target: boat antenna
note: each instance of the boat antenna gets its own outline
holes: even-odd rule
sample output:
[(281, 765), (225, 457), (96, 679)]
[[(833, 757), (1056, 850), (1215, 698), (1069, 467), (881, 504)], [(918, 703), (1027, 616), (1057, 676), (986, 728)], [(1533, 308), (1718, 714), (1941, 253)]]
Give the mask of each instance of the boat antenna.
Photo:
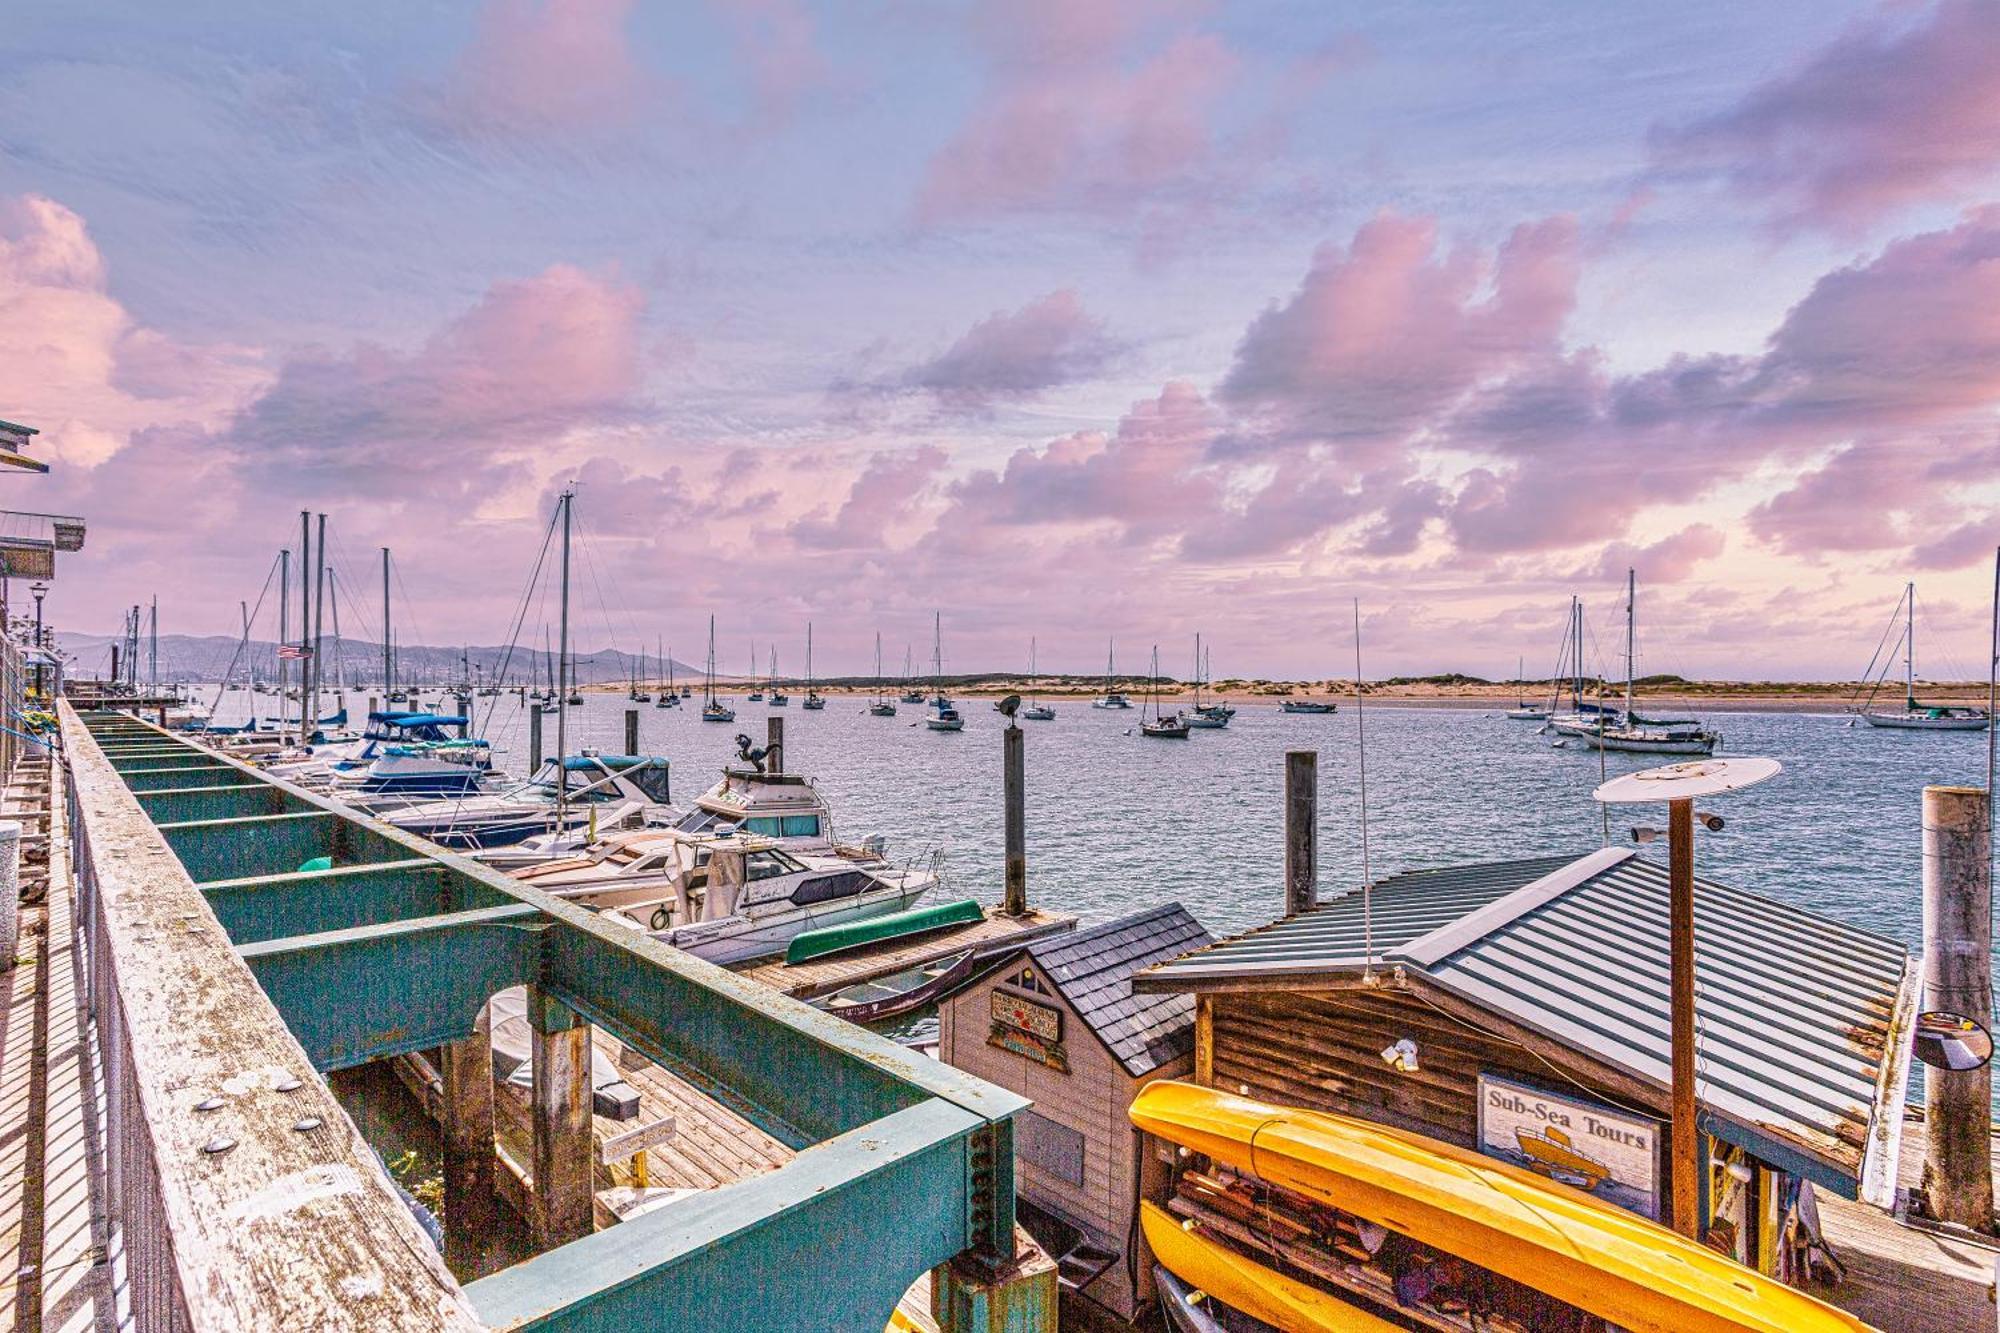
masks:
[(1354, 681), (1360, 796), (1360, 835), (1362, 870), (1362, 898), (1364, 937), (1364, 983), (1373, 982), (1372, 911), (1372, 882), (1368, 837), (1364, 707), (1362, 689), (1362, 654), (1358, 596), (1353, 601), (1353, 616), (1355, 636), (1355, 676)]

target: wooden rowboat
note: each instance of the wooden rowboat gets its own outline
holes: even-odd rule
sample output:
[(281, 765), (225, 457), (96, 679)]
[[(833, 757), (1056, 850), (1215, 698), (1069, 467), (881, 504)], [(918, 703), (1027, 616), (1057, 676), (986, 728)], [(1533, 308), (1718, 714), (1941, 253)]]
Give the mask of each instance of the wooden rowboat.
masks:
[(969, 982), (980, 972), (984, 961), (975, 950), (970, 949), (873, 980), (859, 982), (808, 1002), (815, 1007), (861, 1025), (892, 1018), (940, 1000)]

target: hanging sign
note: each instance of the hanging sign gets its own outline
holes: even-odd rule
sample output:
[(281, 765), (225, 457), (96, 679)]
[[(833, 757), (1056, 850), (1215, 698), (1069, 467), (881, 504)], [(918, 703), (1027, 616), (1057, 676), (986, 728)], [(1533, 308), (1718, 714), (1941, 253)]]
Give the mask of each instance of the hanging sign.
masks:
[(1480, 1151), (1656, 1220), (1660, 1208), (1662, 1122), (1585, 1099), (1550, 1093), (1483, 1073), (1478, 1078), (1478, 1138)]
[(989, 1043), (1067, 1073), (1069, 1068), (1062, 1042), (1062, 1013), (1060, 1009), (996, 989), (989, 992), (991, 1024), (988, 1039)]

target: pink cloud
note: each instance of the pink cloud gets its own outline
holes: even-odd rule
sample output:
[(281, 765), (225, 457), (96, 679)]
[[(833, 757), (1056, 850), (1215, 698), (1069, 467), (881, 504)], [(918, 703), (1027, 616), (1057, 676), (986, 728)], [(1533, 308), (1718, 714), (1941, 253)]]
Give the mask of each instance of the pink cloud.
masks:
[(1655, 134), (1656, 157), (1667, 170), (1714, 174), (1747, 199), (1771, 207), (1783, 222), (1853, 229), (1912, 204), (1939, 199), (1959, 199), (1991, 182), (2000, 164), (2000, 9), (1987, 0), (1943, 0), (1911, 22), (1906, 7), (1892, 7), (1853, 28), (1799, 67), (1753, 90), (1739, 104), (1713, 118)]
[(1158, 37), (1159, 19), (1176, 19), (1179, 6), (1018, 0), (982, 6), (974, 18), (976, 41), (992, 69), (988, 86), (964, 125), (931, 161), (918, 199), (918, 217), (934, 224), (1051, 207), (1130, 212), (1155, 193), (1189, 180), (1210, 165), (1216, 141), (1210, 122), (1216, 103), (1237, 79), (1241, 63), (1223, 42), (1212, 34), (1182, 30)]
[(636, 120), (650, 92), (650, 83), (630, 51), (625, 30), (633, 0), (485, 0), (472, 39), (447, 76), (439, 98), (439, 110), (457, 130), (475, 134), (559, 135), (616, 127)]
[(1727, 543), (1723, 532), (1709, 523), (1697, 523), (1649, 544), (1614, 542), (1601, 552), (1593, 568), (1579, 575), (1580, 579), (1611, 581), (1622, 577), (1628, 569), (1633, 570), (1639, 579), (1649, 584), (1678, 583), (1692, 577), (1698, 565), (1721, 555)]
[(1074, 290), (1055, 291), (1013, 312), (998, 312), (980, 321), (940, 355), (908, 370), (900, 379), (903, 386), (935, 393), (942, 402), (963, 410), (981, 410), (997, 399), (1023, 399), (1051, 388), (1085, 379), (1101, 371), (1117, 350), (1101, 322), (1088, 313)]
[(1222, 397), (1241, 409), (1271, 413), (1291, 432), (1332, 439), (1392, 437), (1457, 401), (1478, 383), (1552, 354), (1573, 302), (1578, 275), (1577, 229), (1573, 219), (1554, 218), (1518, 227), (1492, 256), (1464, 246), (1440, 253), (1435, 221), (1384, 214), (1361, 227), (1348, 247), (1323, 246), (1298, 291), (1284, 305), (1274, 305), (1249, 326), (1222, 387)]

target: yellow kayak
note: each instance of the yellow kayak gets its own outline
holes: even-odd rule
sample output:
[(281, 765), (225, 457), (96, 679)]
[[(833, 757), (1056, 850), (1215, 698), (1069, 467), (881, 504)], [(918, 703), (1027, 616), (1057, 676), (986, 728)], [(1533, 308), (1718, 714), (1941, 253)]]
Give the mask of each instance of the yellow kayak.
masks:
[(1868, 1329), (1860, 1320), (1639, 1216), (1467, 1149), (1355, 1119), (1260, 1102), (1179, 1081), (1158, 1081), (1144, 1087), (1128, 1113), (1136, 1127), (1258, 1179), (1320, 1201), (1510, 1278), (1638, 1333), (1808, 1333)]
[(1401, 1327), (1374, 1316), (1353, 1303), (1296, 1280), (1187, 1229), (1169, 1212), (1148, 1200), (1141, 1204), (1141, 1229), (1156, 1260), (1171, 1273), (1203, 1291), (1213, 1299), (1281, 1329), (1328, 1333), (1402, 1333)]

